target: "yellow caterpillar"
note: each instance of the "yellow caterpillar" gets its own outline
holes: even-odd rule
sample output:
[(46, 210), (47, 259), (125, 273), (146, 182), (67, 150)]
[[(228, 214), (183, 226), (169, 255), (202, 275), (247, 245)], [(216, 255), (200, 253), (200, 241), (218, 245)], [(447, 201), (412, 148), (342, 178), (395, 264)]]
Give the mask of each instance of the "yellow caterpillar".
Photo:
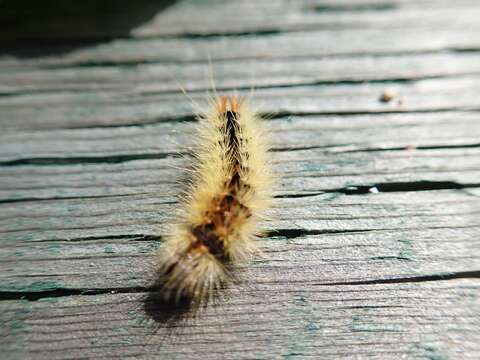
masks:
[(191, 301), (197, 304), (206, 303), (225, 284), (231, 279), (230, 270), (235, 263), (250, 258), (255, 251), (254, 239), (258, 233), (257, 223), (270, 201), (269, 191), (272, 178), (265, 139), (265, 133), (260, 119), (249, 107), (246, 99), (236, 96), (224, 96), (210, 100), (209, 110), (199, 116), (199, 143), (195, 158), (194, 174), (191, 186), (183, 200), (180, 217), (157, 255), (159, 289), (164, 299), (177, 301), (184, 300)]

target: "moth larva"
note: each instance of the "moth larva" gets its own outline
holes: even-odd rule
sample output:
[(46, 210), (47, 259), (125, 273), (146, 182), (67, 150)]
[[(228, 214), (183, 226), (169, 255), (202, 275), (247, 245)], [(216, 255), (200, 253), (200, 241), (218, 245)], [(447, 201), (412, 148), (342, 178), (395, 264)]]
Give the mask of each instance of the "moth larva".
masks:
[(165, 300), (179, 301), (185, 299), (198, 304), (208, 302), (212, 295), (231, 279), (230, 268), (237, 262), (248, 259), (255, 250), (254, 240), (257, 233), (257, 223), (263, 211), (269, 204), (268, 192), (271, 176), (263, 130), (259, 118), (249, 107), (246, 99), (236, 96), (223, 96), (211, 100), (208, 111), (199, 116), (200, 126), (198, 148), (195, 155), (194, 173), (191, 186), (183, 200), (180, 219), (174, 226), (165, 243), (157, 255), (160, 291)]

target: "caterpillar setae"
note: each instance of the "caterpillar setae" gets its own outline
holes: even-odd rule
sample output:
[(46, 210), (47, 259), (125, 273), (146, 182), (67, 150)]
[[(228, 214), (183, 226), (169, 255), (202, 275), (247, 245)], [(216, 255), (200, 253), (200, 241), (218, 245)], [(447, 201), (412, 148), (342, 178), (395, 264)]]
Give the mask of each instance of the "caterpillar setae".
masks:
[(249, 259), (256, 250), (254, 238), (258, 235), (257, 224), (269, 202), (269, 192), (271, 180), (271, 173), (264, 130), (259, 116), (250, 109), (246, 98), (231, 95), (213, 98), (209, 102), (208, 110), (198, 116), (199, 123), (198, 146), (194, 158), (192, 182), (183, 199), (178, 220), (172, 227), (165, 244), (159, 250), (156, 257), (158, 289), (165, 300), (177, 302), (186, 300), (198, 304), (207, 303), (217, 291), (233, 279), (231, 270), (235, 263)]

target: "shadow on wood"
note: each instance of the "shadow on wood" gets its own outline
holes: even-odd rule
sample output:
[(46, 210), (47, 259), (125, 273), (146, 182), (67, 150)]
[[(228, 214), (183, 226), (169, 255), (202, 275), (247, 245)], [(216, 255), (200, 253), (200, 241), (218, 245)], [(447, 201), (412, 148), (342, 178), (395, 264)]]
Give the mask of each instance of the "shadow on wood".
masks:
[(2, 28), (0, 35), (0, 54), (7, 54), (19, 57), (33, 57), (45, 55), (61, 54), (72, 51), (79, 47), (90, 46), (109, 41), (115, 38), (122, 38), (129, 37), (131, 30), (150, 20), (157, 14), (172, 5), (177, 0), (141, 0), (133, 2), (126, 0), (86, 0), (79, 2), (46, 0), (40, 2), (32, 0), (5, 0), (0, 3), (0, 21)]
[[(142, 300), (143, 311), (147, 318), (155, 322), (157, 332), (163, 329), (165, 336), (174, 335), (179, 331), (187, 327), (198, 319), (207, 308), (214, 308), (224, 302), (228, 301), (227, 289), (229, 284), (223, 284), (222, 289), (217, 289), (212, 291), (207, 298), (201, 299), (195, 299), (184, 296), (179, 297), (173, 296), (167, 296), (164, 292), (164, 277), (157, 272), (154, 280), (147, 295)], [(231, 282), (239, 284), (240, 280), (231, 268)]]

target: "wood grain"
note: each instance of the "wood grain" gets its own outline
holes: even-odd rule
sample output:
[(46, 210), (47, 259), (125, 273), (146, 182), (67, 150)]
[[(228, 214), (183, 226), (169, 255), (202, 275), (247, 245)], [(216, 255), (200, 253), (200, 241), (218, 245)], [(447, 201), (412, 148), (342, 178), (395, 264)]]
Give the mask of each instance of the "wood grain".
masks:
[[(480, 8), (477, 1), (420, 0), (258, 1), (211, 1), (179, 1), (150, 16), (150, 20), (130, 29), (120, 9), (113, 25), (69, 32), (65, 19), (52, 20), (50, 26), (37, 34), (43, 40), (0, 48), (0, 346), (3, 359), (199, 359), (477, 359), (480, 352), (480, 66)], [(268, 218), (261, 224), (266, 234), (258, 241), (263, 254), (235, 269), (240, 281), (225, 289), (217, 304), (195, 313), (161, 309), (151, 293), (153, 253), (160, 245), (174, 216), (185, 170), (191, 162), (197, 123), (192, 101), (205, 104), (210, 90), (210, 66), (218, 92), (254, 93), (250, 101), (265, 119), (271, 137), (272, 161), (278, 180), (272, 189), (274, 200)], [(386, 89), (395, 94), (387, 104), (378, 100)], [(17, 35), (27, 41), (31, 32)], [(0, 43), (13, 34), (5, 31)]]
[(405, 284), (331, 286), (326, 287), (308, 283), (285, 283), (259, 284), (254, 288), (231, 291), (228, 302), (203, 312), (196, 320), (186, 320), (190, 325), (170, 329), (173, 334), (166, 337), (151, 319), (145, 317), (141, 310), (142, 294), (115, 294), (91, 296), (74, 296), (34, 302), (8, 301), (2, 302), (2, 317), (5, 321), (8, 336), (1, 341), (11, 344), (14, 337), (17, 348), (10, 345), (6, 349), (13, 359), (33, 352), (37, 359), (62, 359), (98, 357), (117, 358), (156, 358), (160, 357), (193, 359), (198, 357), (235, 359), (242, 358), (310, 358), (321, 357), (327, 359), (351, 358), (353, 353), (357, 358), (461, 358), (474, 359), (479, 350), (476, 332), (479, 318), (478, 280), (458, 280)]

